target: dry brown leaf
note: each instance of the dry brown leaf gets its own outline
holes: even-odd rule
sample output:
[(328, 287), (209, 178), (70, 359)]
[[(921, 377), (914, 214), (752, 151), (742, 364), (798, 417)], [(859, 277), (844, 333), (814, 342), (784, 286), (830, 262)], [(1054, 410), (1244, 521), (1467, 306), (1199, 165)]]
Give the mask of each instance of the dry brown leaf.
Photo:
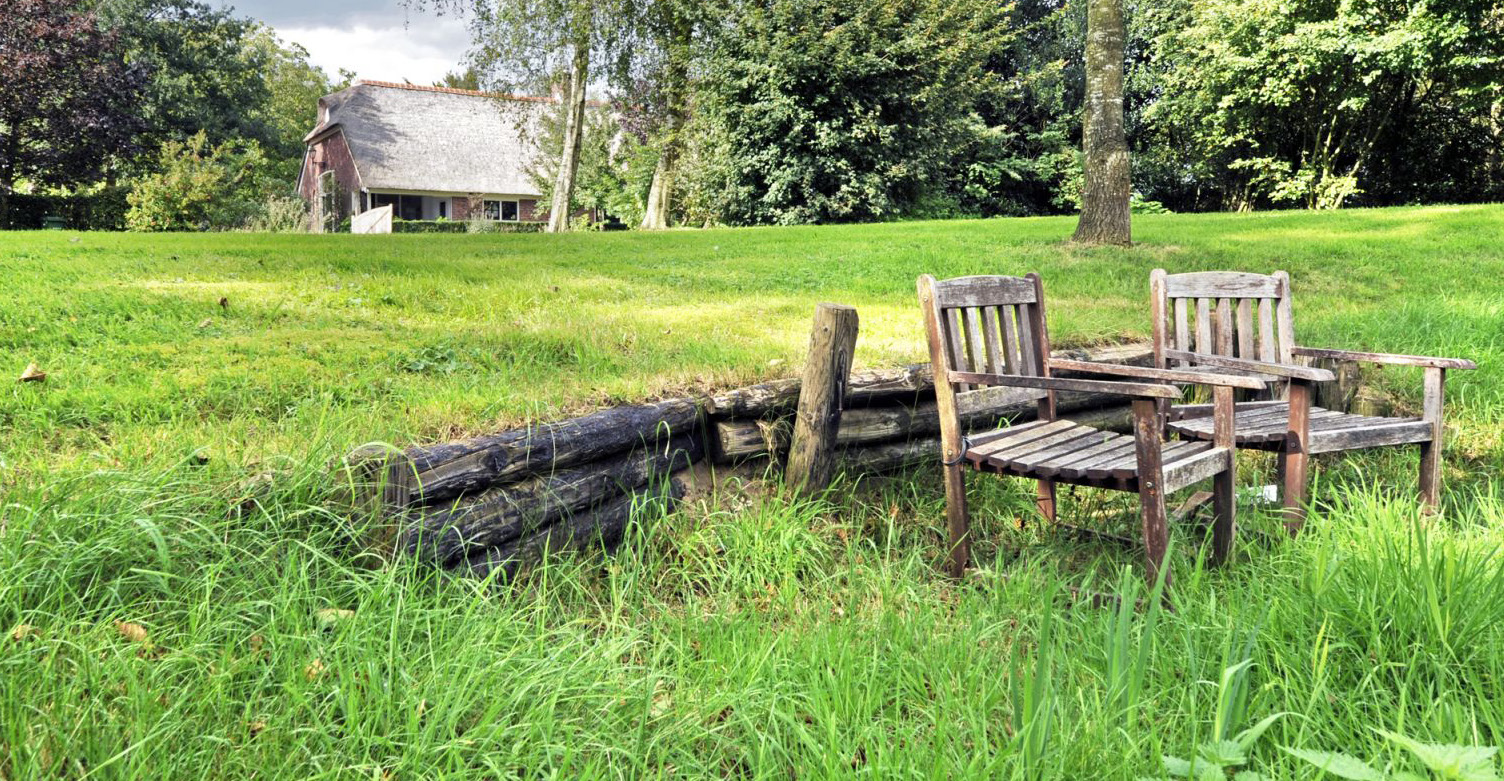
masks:
[(253, 654), (259, 654), (263, 648), (264, 642), (263, 636), (258, 633), (251, 635), (248, 641), (249, 648)]
[(305, 678), (311, 682), (315, 681), (325, 674), (326, 669), (320, 658), (315, 658), (310, 664), (305, 667), (304, 672)]
[(45, 381), (48, 373), (41, 371), (36, 363), (29, 363), (18, 379), (19, 382), (40, 382)]
[(228, 309), (229, 301), (227, 297), (221, 297), (218, 302), (219, 306), (223, 309)]
[(29, 624), (21, 623), (15, 626), (11, 631), (10, 636), (13, 641), (19, 642), (25, 639), (39, 637), (40, 633), (35, 627)]
[(147, 630), (141, 625), (133, 622), (124, 622), (116, 621), (116, 627), (120, 635), (130, 641), (140, 643), (148, 641), (149, 637)]
[(250, 721), (247, 725), (248, 731), (252, 737), (254, 737), (266, 729), (267, 725), (265, 721)]
[(315, 614), (321, 626), (329, 627), (354, 617), (356, 613), (352, 610), (333, 608), (326, 608), (315, 611)]
[(199, 322), (198, 327), (200, 329), (209, 327), (212, 323), (212, 318), (206, 318)]

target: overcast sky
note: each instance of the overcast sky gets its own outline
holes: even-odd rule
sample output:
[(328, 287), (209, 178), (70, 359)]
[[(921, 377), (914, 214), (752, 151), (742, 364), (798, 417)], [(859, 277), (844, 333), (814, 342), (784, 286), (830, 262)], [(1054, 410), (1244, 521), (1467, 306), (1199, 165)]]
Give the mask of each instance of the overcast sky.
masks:
[(400, 82), (405, 79), (422, 85), (439, 80), (447, 71), (460, 70), (470, 39), (462, 21), (450, 16), (439, 17), (431, 12), (410, 12), (395, 0), (241, 0), (231, 3), (237, 15), (253, 17), (275, 28), (283, 39), (299, 43), (309, 51), (312, 62), (336, 78), (340, 67), (354, 71), (359, 78)]

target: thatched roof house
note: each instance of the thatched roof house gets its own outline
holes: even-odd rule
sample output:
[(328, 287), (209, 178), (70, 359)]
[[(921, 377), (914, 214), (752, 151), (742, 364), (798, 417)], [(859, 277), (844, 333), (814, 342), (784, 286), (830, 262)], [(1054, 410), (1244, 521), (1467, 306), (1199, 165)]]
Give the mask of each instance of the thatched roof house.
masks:
[(305, 138), (306, 150), (297, 190), (311, 204), (322, 223), (390, 204), (397, 219), (464, 219), (475, 216), (504, 221), (534, 221), (539, 194), (529, 173), (534, 155), (524, 136), (534, 131), (553, 101), (546, 98), (503, 97), (484, 92), (361, 80), (350, 87), (320, 98), (318, 124)]

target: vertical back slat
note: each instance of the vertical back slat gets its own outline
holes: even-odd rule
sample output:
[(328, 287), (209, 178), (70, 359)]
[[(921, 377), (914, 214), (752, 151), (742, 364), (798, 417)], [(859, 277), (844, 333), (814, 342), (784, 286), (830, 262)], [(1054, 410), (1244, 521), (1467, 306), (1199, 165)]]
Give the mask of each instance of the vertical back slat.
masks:
[(1232, 304), (1229, 298), (1220, 298), (1217, 304), (1216, 352), (1220, 355), (1232, 356), (1234, 348), (1234, 317)]
[[(1192, 351), (1187, 322), (1189, 318), (1189, 305), (1186, 298), (1175, 298), (1174, 303), (1174, 329), (1175, 349), (1181, 351)], [(1178, 361), (1177, 365), (1183, 368), (1189, 365), (1187, 361)]]
[(1036, 304), (1024, 304), (1017, 306), (1019, 323), (1019, 337), (1021, 357), (1021, 363), (1018, 373), (1022, 375), (1038, 375), (1038, 357), (1036, 353), (1036, 338), (1034, 332), (1032, 310)]
[(1214, 354), (1215, 350), (1211, 336), (1210, 310), (1209, 299), (1199, 297), (1196, 301), (1196, 346), (1195, 351), (1204, 354)]
[(1164, 352), (1167, 346), (1168, 338), (1167, 328), (1169, 317), (1167, 310), (1167, 294), (1165, 280), (1165, 273), (1163, 269), (1155, 269), (1150, 276), (1152, 343), (1154, 363), (1156, 368), (1167, 368)]
[(1238, 300), (1237, 307), (1237, 331), (1238, 357), (1245, 359), (1255, 359), (1253, 319), (1252, 309), (1253, 299), (1243, 298)]
[(964, 336), (965, 346), (970, 361), (971, 371), (982, 373), (987, 372), (984, 344), (981, 334), (981, 319), (980, 310), (975, 307), (969, 307), (962, 310), (961, 314), (965, 329)]
[(982, 311), (982, 326), (985, 343), (987, 364), (987, 371), (991, 373), (1006, 373), (999, 338), (998, 307), (983, 307)]
[(1291, 309), (1289, 275), (1283, 271), (1278, 271), (1273, 275), (1279, 282), (1276, 316), (1278, 327), (1277, 342), (1278, 346), (1277, 355), (1278, 362), (1287, 363), (1292, 362), (1293, 336), (1293, 321)]
[(1258, 312), (1259, 330), (1258, 361), (1273, 362), (1277, 361), (1273, 324), (1273, 312), (1274, 304), (1272, 299), (1260, 299)]
[(999, 307), (999, 313), (1002, 325), (1005, 367), (1009, 374), (1020, 374), (1019, 368), (1022, 364), (1019, 351), (1019, 343), (1017, 329), (1017, 316), (1019, 307), (1010, 305)]
[[(952, 370), (965, 372), (970, 370), (966, 360), (962, 338), (956, 310), (952, 308), (943, 308), (941, 312), (941, 322), (945, 332), (945, 339)], [(971, 385), (966, 383), (958, 383), (959, 389), (964, 392), (971, 389)]]

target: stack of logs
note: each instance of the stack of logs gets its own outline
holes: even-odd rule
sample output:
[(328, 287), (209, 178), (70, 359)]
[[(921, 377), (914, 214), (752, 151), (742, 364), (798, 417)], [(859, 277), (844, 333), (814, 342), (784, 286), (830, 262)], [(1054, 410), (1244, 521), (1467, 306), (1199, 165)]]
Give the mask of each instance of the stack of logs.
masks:
[[(670, 511), (692, 482), (699, 484), (740, 466), (778, 467), (789, 450), (795, 408), (800, 404), (801, 379), (783, 379), (704, 398), (685, 398), (607, 409), (578, 418), (459, 441), (398, 451), (371, 446), (353, 452), (348, 463), (353, 486), (380, 517), (384, 552), (418, 557), (455, 573), (508, 578), (546, 552), (617, 543), (634, 512), (651, 504), (656, 512)], [(885, 472), (913, 463), (939, 463), (939, 427), (930, 368), (923, 366), (850, 373), (837, 426), (832, 471), (852, 476)], [(1061, 392), (1056, 399), (1061, 414), (1108, 427), (1127, 424), (1125, 397)], [(974, 431), (1035, 417), (1033, 401), (962, 409), (964, 424)], [(1057, 357), (1147, 365), (1151, 357), (1145, 344), (1056, 352)]]

